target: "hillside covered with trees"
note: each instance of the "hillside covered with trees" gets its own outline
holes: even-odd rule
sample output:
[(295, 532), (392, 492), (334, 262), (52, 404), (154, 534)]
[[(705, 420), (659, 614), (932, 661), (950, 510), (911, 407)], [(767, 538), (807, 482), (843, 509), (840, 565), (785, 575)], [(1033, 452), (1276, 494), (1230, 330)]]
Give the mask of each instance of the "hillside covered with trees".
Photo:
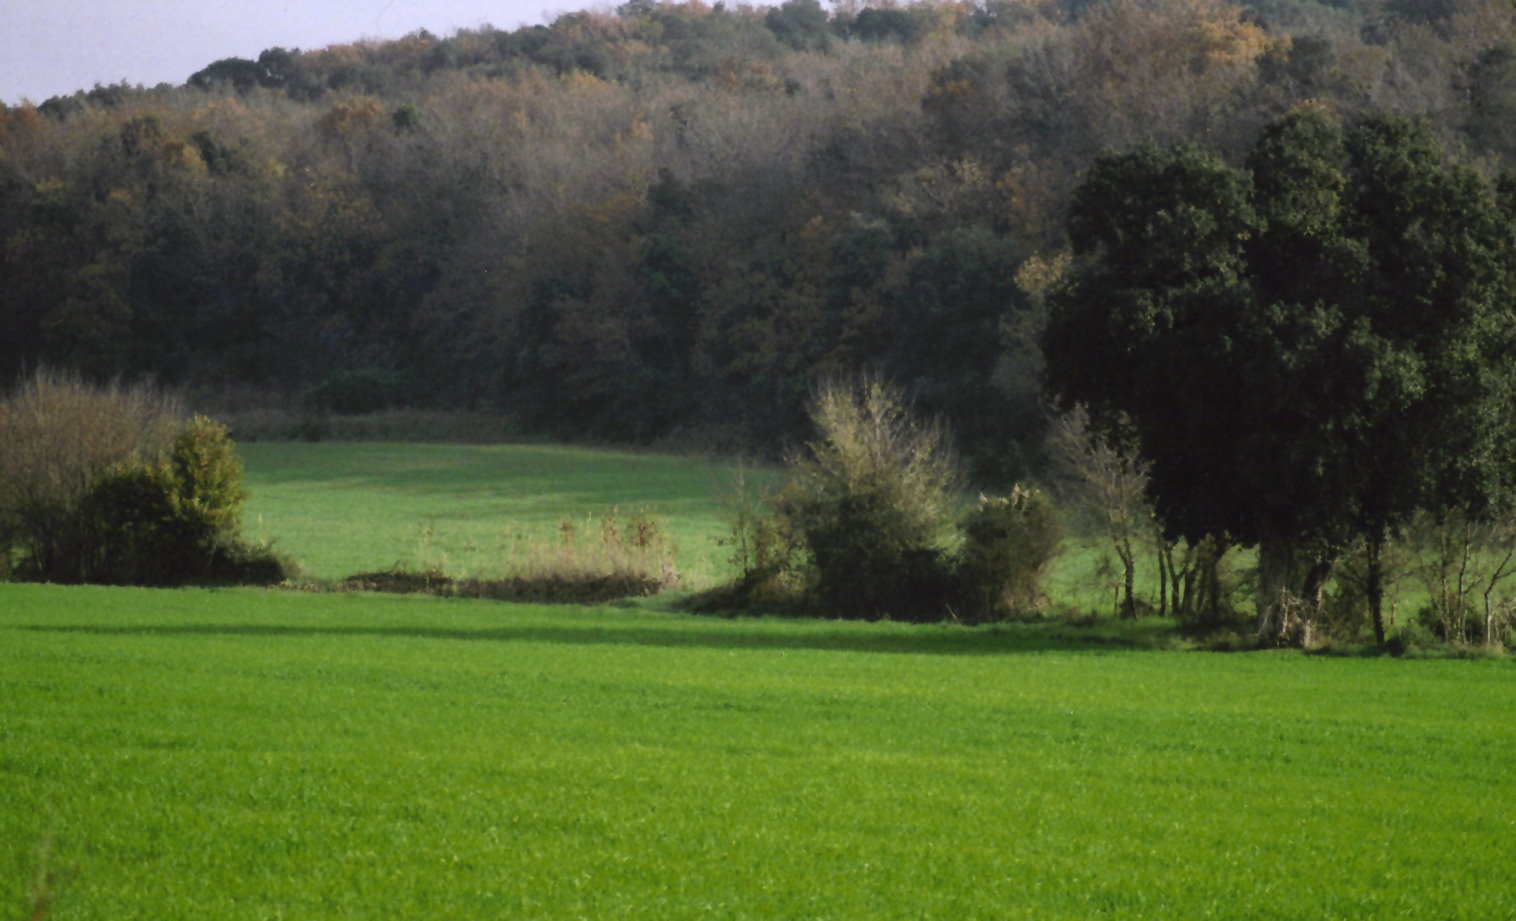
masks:
[(108, 86), (0, 111), (0, 379), (44, 363), (102, 378), (148, 376), (202, 393), (262, 391), (285, 403), (317, 394), (337, 409), (397, 404), (482, 409), (510, 414), (537, 431), (627, 441), (677, 437), (762, 448), (804, 430), (806, 394), (825, 377), (871, 370), (903, 385), (925, 411), (943, 413), (983, 475), (1022, 474), (1041, 438), (1044, 296), (1070, 266), (1069, 196), (1101, 153), (1193, 141), (1240, 166), (1265, 125), (1304, 107), (1353, 125), (1369, 112), (1421, 119), (1442, 147), (1491, 181), (1516, 158), (1516, 4), (1508, 0), (1005, 0), (878, 7), (790, 0), (772, 9), (631, 1), (610, 13), (576, 13), (517, 31), (484, 29), (215, 61), (177, 87)]

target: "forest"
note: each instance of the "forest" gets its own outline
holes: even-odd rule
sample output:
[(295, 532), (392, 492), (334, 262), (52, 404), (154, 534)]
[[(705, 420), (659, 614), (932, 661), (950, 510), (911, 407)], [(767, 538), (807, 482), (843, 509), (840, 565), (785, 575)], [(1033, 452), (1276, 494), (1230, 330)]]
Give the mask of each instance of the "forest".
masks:
[(805, 401), (819, 380), (867, 371), (902, 385), (920, 411), (945, 417), (982, 481), (1006, 481), (1035, 467), (1046, 419), (1041, 344), (1047, 297), (1074, 261), (1066, 227), (1071, 193), (1101, 153), (1193, 142), (1237, 162), (1269, 122), (1309, 105), (1351, 124), (1368, 113), (1408, 116), (1427, 126), (1441, 146), (1491, 180), (1516, 156), (1516, 17), (1505, 0), (998, 0), (877, 7), (792, 0), (773, 8), (632, 0), (610, 12), (581, 12), (510, 32), (487, 28), (209, 62), (181, 86), (104, 86), (0, 110), (0, 379), (43, 365), (101, 378), (149, 378), (199, 396), (354, 411), (396, 406), (473, 409), (509, 415), (530, 432), (617, 442), (683, 441), (763, 452), (805, 432)]

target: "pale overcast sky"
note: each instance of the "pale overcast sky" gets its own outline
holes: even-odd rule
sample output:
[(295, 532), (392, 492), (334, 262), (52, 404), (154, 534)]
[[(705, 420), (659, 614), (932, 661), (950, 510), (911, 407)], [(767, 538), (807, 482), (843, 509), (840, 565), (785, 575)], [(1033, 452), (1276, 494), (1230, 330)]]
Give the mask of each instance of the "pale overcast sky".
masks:
[(256, 58), (259, 52), (272, 46), (309, 50), (364, 38), (396, 38), (422, 28), (440, 35), (485, 24), (507, 29), (549, 21), (562, 12), (615, 5), (599, 0), (0, 0), (0, 101), (16, 105), (26, 98), (39, 103), (52, 96), (125, 80), (132, 85), (180, 84), (205, 65), (226, 57)]

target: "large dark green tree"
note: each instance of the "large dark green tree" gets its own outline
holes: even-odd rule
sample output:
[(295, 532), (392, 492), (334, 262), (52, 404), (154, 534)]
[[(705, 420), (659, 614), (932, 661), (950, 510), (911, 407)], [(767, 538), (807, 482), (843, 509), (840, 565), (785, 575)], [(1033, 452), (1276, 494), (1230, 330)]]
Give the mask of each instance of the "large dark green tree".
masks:
[[(1193, 148), (1145, 149), (1099, 158), (1074, 196), (1068, 227), (1081, 262), (1055, 300), (1045, 343), (1051, 387), (1064, 399), (1130, 417), (1152, 466), (1152, 496), (1170, 534), (1195, 540), (1211, 534), (1259, 547), (1259, 634), (1273, 642), (1302, 636), (1336, 557), (1354, 540), (1367, 540), (1372, 562), (1387, 534), (1417, 509), (1487, 512), (1503, 502), (1511, 477), (1512, 392), (1516, 377), (1512, 225), (1495, 192), (1468, 168), (1451, 162), (1422, 125), (1375, 116), (1345, 131), (1326, 115), (1309, 109), (1287, 115), (1266, 127), (1242, 169)], [(1384, 636), (1375, 602), (1375, 632)]]

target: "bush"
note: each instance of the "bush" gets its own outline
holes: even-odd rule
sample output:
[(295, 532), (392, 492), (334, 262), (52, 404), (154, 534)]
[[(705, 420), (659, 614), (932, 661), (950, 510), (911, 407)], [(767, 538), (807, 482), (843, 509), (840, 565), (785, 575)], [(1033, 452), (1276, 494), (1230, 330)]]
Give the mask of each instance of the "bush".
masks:
[(290, 565), (266, 549), (246, 545), (239, 536), (239, 516), (243, 501), (242, 468), (224, 427), (201, 416), (185, 422), (173, 403), (145, 388), (95, 387), (68, 376), (40, 372), (0, 407), (0, 554), (20, 578), (67, 583), (165, 585), (196, 581), (271, 583), (286, 579)]
[(167, 453), (151, 464), (124, 465), (97, 481), (81, 505), (81, 520), (92, 535), (90, 550), (95, 554), (85, 568), (82, 581), (112, 584), (169, 585), (190, 582), (276, 583), (285, 579), (291, 566), (268, 550), (247, 545), (240, 538), (240, 511), (247, 494), (242, 485), (242, 466), (224, 426), (198, 415), (181, 430)]
[(177, 560), (185, 546), (198, 546), (202, 536), (175, 515), (172, 487), (162, 466), (123, 466), (100, 479), (81, 502), (79, 520), (90, 532), (87, 546), (90, 556), (80, 561), (79, 581), (108, 584), (159, 585), (170, 583), (178, 571)]
[(184, 416), (176, 402), (144, 386), (93, 386), (74, 375), (42, 370), (25, 380), (0, 406), (0, 552), (19, 577), (64, 582), (84, 581), (89, 564), (97, 555), (91, 550), (95, 535), (80, 508), (95, 485), (113, 471), (159, 454), (169, 446)]
[(694, 606), (700, 610), (742, 608), (754, 606), (792, 606), (800, 600), (800, 583), (797, 576), (799, 548), (793, 536), (782, 529), (778, 518), (768, 510), (772, 495), (763, 489), (753, 489), (746, 469), (735, 469), (730, 488), (721, 503), (729, 535), (716, 541), (731, 551), (728, 561), (739, 575), (736, 581), (697, 598)]
[(948, 550), (949, 524), (959, 478), (958, 465), (942, 427), (913, 419), (900, 392), (875, 380), (852, 386), (832, 384), (821, 389), (811, 409), (820, 436), (790, 458), (790, 478), (764, 508), (740, 480), (727, 510), (733, 563), (741, 574), (735, 582), (692, 599), (695, 610), (712, 610), (781, 605), (825, 616), (935, 621), (949, 618), (976, 623), (1032, 614), (1042, 599), (1041, 578), (1059, 548), (1060, 533), (1053, 504), (1040, 491), (1015, 488), (1008, 498), (984, 499), (958, 522), (962, 541), (955, 553)]
[(820, 390), (810, 412), (821, 436), (791, 458), (791, 479), (774, 501), (779, 529), (790, 536), (805, 553), (809, 603), (826, 614), (850, 618), (899, 617), (909, 619), (937, 619), (944, 615), (954, 580), (942, 545), (953, 489), (959, 478), (958, 466), (942, 427), (913, 419), (900, 392), (876, 380), (853, 386), (831, 383)]
[(243, 468), (226, 427), (203, 416), (197, 416), (176, 436), (163, 467), (174, 515), (207, 534), (227, 534), (235, 532), (240, 525), (240, 512), (248, 494), (242, 484)]
[(1044, 599), (1041, 585), (1047, 566), (1058, 554), (1061, 536), (1057, 513), (1051, 501), (1039, 490), (1024, 490), (1017, 486), (1008, 497), (980, 498), (979, 503), (959, 522), (963, 538), (956, 569), (960, 586), (963, 610), (959, 617), (976, 621), (997, 620), (1034, 614)]
[(1429, 606), (1417, 614), (1421, 624), (1443, 641), (1456, 645), (1503, 645), (1516, 622), (1516, 522), (1509, 515), (1482, 521), (1460, 511), (1439, 517), (1424, 513), (1418, 515), (1409, 528), (1412, 547), (1415, 551), (1413, 573), (1428, 595)]

